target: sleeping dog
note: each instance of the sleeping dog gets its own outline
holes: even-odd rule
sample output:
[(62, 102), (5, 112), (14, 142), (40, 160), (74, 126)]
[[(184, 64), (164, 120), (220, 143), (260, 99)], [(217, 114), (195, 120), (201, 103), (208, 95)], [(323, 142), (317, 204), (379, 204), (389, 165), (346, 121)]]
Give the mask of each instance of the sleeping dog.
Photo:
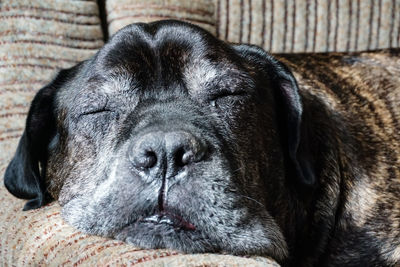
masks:
[[(280, 59), (299, 71), (299, 86), (290, 70), (282, 63), (258, 47), (224, 43), (199, 27), (178, 21), (161, 21), (148, 24), (132, 24), (122, 29), (93, 57), (69, 69), (60, 71), (53, 81), (38, 92), (31, 105), (24, 132), (15, 155), (5, 172), (5, 185), (14, 196), (29, 200), (23, 209), (35, 209), (57, 199), (62, 208), (62, 216), (69, 224), (86, 233), (114, 238), (145, 248), (170, 248), (190, 253), (219, 252), (241, 255), (269, 255), (283, 265), (309, 266), (313, 265), (378, 266), (392, 266), (400, 263), (400, 244), (399, 105), (400, 101), (399, 79), (388, 73), (385, 87), (377, 87), (360, 79), (355, 73), (370, 73), (377, 61), (361, 57), (333, 57), (330, 62), (339, 66), (338, 71), (332, 71), (322, 62), (328, 58), (313, 56), (305, 60), (293, 55)], [(391, 70), (398, 74), (398, 66)]]

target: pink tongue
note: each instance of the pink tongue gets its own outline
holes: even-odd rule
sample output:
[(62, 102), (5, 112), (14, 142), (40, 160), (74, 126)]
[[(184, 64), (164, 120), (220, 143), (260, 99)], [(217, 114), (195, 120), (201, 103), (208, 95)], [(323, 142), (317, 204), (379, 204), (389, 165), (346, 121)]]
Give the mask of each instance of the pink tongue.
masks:
[(154, 215), (146, 218), (143, 221), (151, 223), (159, 224), (163, 224), (162, 223), (171, 225), (175, 227), (181, 228), (185, 230), (196, 230), (196, 227), (192, 224), (186, 221), (181, 217), (178, 215), (163, 211), (163, 212)]

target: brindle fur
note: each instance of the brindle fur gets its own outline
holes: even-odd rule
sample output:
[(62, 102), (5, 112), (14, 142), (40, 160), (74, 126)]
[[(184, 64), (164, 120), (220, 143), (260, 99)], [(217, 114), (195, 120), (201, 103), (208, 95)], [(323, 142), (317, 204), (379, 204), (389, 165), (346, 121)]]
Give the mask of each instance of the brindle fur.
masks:
[[(15, 157), (6, 173), (6, 187), (17, 196), (31, 199), (25, 209), (41, 207), (51, 196), (60, 202), (66, 221), (88, 233), (118, 238), (143, 247), (165, 247), (191, 252), (226, 252), (236, 254), (270, 255), (283, 265), (302, 266), (393, 266), (400, 264), (400, 110), (400, 50), (391, 50), (378, 53), (301, 55), (277, 55), (278, 59), (292, 69), (299, 86), (298, 91), (289, 71), (260, 49), (252, 46), (226, 45), (193, 25), (169, 21), (147, 25), (141, 24), (130, 26), (121, 31), (94, 58), (62, 73), (35, 98), (27, 122), (27, 127)], [(174, 129), (189, 129), (208, 141), (210, 148), (205, 161), (196, 165), (187, 177), (168, 179), (172, 183), (168, 197), (170, 208), (195, 224), (200, 230), (193, 233), (175, 231), (163, 225), (149, 227), (137, 222), (141, 216), (150, 215), (157, 209), (158, 181), (148, 184), (131, 173), (126, 158), (127, 146), (145, 131), (160, 129), (167, 131)], [(218, 113), (210, 104), (207, 94), (217, 92), (222, 88), (244, 88), (252, 93), (220, 99)], [(88, 102), (125, 112), (109, 113), (100, 118), (81, 118), (87, 107)], [(42, 171), (37, 193), (32, 187), (40, 171), (32, 166), (32, 157), (41, 163)], [(150, 36), (162, 36), (161, 46), (154, 50), (143, 43), (152, 43)], [(34, 122), (51, 127), (46, 131), (35, 128)], [(48, 146), (48, 152), (40, 152), (40, 145)], [(109, 102), (105, 103), (101, 95), (109, 95)], [(36, 144), (29, 142), (39, 133)], [(154, 86), (155, 77), (163, 77)], [(106, 72), (112, 79), (103, 79)]]
[[(400, 111), (400, 50), (389, 50), (374, 53), (295, 55), (280, 55), (279, 59), (293, 70), (299, 85), (304, 105), (304, 121), (310, 125), (312, 140), (311, 146), (321, 169), (319, 177), (319, 188), (314, 191), (309, 207), (302, 212), (306, 213), (313, 212), (308, 221), (306, 230), (297, 229), (296, 233), (302, 237), (298, 239), (298, 246), (305, 248), (298, 251), (298, 258), (310, 258), (306, 262), (322, 265), (367, 266), (394, 266), (400, 264)], [(320, 258), (316, 260), (318, 253)]]

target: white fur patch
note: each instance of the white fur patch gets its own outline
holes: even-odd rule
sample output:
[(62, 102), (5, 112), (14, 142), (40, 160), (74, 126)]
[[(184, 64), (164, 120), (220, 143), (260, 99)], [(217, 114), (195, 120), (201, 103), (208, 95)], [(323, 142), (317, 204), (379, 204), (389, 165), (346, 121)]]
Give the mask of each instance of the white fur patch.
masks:
[(202, 90), (206, 84), (211, 82), (216, 79), (218, 75), (221, 75), (220, 71), (210, 62), (201, 58), (200, 60), (195, 60), (191, 63), (187, 65), (189, 66), (184, 70), (183, 75), (189, 89), (195, 92)]
[(117, 177), (116, 173), (117, 173), (118, 160), (115, 160), (112, 164), (111, 169), (109, 175), (105, 181), (97, 187), (95, 192), (93, 196), (94, 201), (98, 201), (106, 197), (109, 192), (109, 188), (111, 188), (113, 184), (116, 184)]
[(369, 215), (374, 213), (370, 210), (375, 207), (375, 204), (379, 195), (375, 191), (373, 187), (373, 183), (369, 182), (367, 177), (362, 177), (356, 183), (353, 188), (353, 190), (349, 196), (348, 206), (347, 204), (349, 214), (351, 214), (353, 218), (355, 225), (362, 228), (367, 221)]
[(132, 86), (133, 82), (133, 80), (131, 76), (126, 74), (121, 74), (123, 75), (117, 75), (109, 77), (109, 81), (104, 83), (102, 87), (102, 91), (107, 94), (111, 94), (113, 93), (126, 91), (130, 91), (135, 89), (135, 86)]

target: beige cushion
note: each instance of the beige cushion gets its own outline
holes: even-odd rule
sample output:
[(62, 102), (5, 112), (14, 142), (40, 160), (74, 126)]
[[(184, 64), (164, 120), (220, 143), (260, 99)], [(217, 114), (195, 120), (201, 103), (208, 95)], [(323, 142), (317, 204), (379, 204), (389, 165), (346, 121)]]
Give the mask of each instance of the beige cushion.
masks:
[(215, 5), (213, 0), (190, 1), (176, 0), (110, 0), (106, 2), (107, 18), (109, 25), (109, 33), (111, 35), (124, 26), (136, 22), (149, 22), (157, 20), (173, 19), (177, 19), (196, 24), (200, 26), (214, 34), (217, 32), (215, 14)]
[(189, 1), (183, 0), (108, 0), (107, 5), (109, 28), (111, 34), (123, 26), (134, 22), (164, 19), (181, 19), (203, 27), (222, 39), (237, 43), (249, 43), (258, 45), (271, 52), (276, 53), (305, 52), (356, 51), (373, 50), (392, 47), (400, 47), (400, 0), (361, 1), (349, 0), (332, 1), (322, 0), (218, 0)]
[(25, 117), (34, 94), (44, 85), (48, 83), (60, 68), (67, 68), (93, 55), (103, 44), (103, 37), (99, 23), (97, 4), (93, 1), (14, 0), (2, 0), (0, 6), (0, 148), (1, 154), (0, 163), (7, 161), (15, 150), (17, 141), (24, 128)]

